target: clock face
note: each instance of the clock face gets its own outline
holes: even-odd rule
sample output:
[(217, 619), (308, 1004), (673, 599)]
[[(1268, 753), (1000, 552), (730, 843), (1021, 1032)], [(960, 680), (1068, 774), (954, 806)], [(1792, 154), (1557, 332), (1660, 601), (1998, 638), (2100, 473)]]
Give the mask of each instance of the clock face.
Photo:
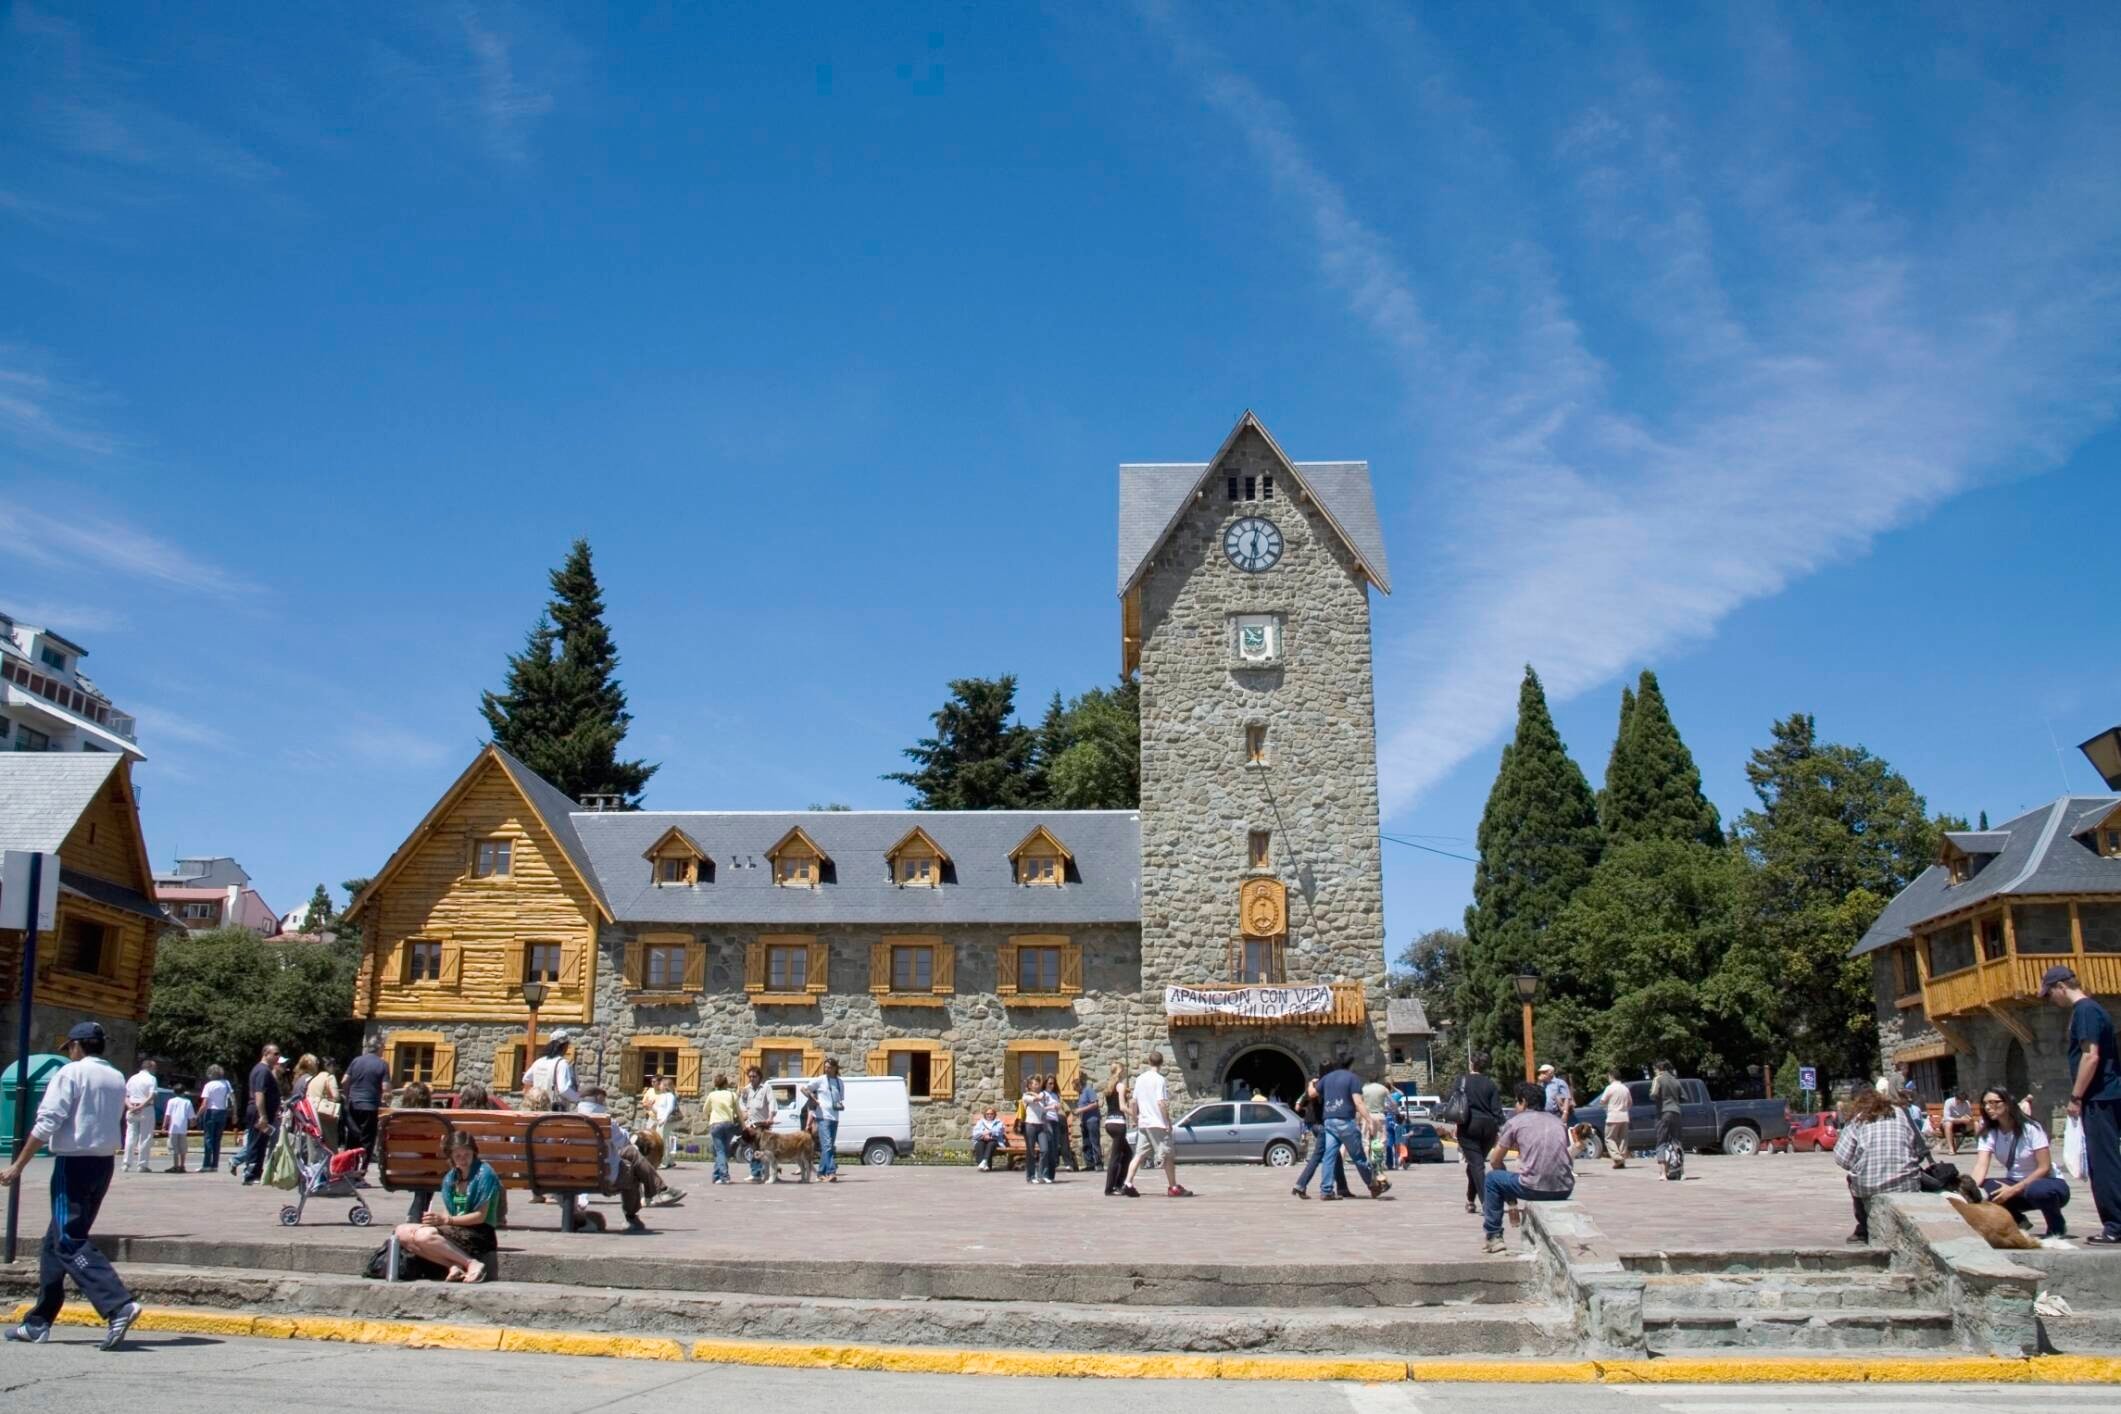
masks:
[(1255, 574), (1270, 569), (1278, 562), (1284, 549), (1283, 536), (1273, 522), (1263, 517), (1245, 517), (1232, 524), (1224, 534), (1223, 547), (1230, 562), (1241, 570)]

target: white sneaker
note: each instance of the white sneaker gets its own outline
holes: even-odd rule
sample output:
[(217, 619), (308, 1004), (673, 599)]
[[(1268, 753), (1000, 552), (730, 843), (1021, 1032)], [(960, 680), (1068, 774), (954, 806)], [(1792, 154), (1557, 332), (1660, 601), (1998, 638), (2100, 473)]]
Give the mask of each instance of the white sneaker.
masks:
[(990, 1171), (990, 1166), (988, 1162), (982, 1161), (976, 1166), (978, 1170), (983, 1172)]

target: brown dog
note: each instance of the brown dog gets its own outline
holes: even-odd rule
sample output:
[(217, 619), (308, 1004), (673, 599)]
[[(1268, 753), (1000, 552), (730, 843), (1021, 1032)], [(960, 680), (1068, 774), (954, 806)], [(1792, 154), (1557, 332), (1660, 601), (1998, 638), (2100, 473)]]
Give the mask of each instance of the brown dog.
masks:
[(814, 1136), (808, 1132), (786, 1133), (763, 1131), (754, 1136), (754, 1145), (765, 1165), (769, 1182), (779, 1183), (779, 1165), (784, 1162), (794, 1162), (799, 1165), (801, 1183), (811, 1183), (817, 1165), (818, 1151)]
[(652, 1132), (644, 1132), (634, 1136), (634, 1144), (641, 1157), (653, 1167), (660, 1168), (665, 1156), (665, 1142), (661, 1136)]

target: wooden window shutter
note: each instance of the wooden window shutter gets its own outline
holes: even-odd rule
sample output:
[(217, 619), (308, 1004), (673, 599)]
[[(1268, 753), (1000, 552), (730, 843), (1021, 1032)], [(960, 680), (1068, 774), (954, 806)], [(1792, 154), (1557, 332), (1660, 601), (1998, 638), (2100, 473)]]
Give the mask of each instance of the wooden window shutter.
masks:
[(804, 1076), (816, 1076), (822, 1073), (823, 1051), (805, 1041), (801, 1047), (803, 1058)]
[(645, 969), (645, 943), (639, 940), (630, 940), (625, 945), (623, 968), (623, 983), (628, 990), (640, 990), (644, 987)]
[(581, 941), (563, 941), (561, 952), (559, 985), (562, 989), (580, 992), (586, 989), (585, 970), (585, 949)]
[(955, 991), (954, 974), (955, 944), (947, 940), (938, 940), (933, 950), (932, 991), (937, 994), (949, 994)]
[(640, 1051), (629, 1045), (621, 1051), (619, 1091), (628, 1095), (637, 1095), (643, 1087), (643, 1059)]
[(678, 1093), (697, 1096), (701, 1091), (702, 1069), (702, 1058), (698, 1049), (688, 1046), (679, 1050), (677, 1060), (677, 1073), (674, 1086)]
[(766, 947), (759, 941), (755, 939), (746, 944), (744, 980), (744, 988), (747, 993), (763, 993), (766, 986)]
[(890, 1052), (888, 1048), (880, 1048), (868, 1052), (866, 1059), (866, 1073), (874, 1078), (889, 1075)]
[(1064, 946), (1062, 950), (1060, 976), (1060, 990), (1062, 994), (1069, 995), (1079, 994), (1082, 990), (1082, 952), (1079, 946), (1071, 942)]
[(493, 1090), (497, 1093), (506, 1093), (515, 1090), (518, 1084), (517, 1064), (519, 1055), (517, 1042), (502, 1044), (496, 1051), (493, 1064)]
[(746, 1073), (751, 1069), (762, 1065), (761, 1055), (763, 1050), (759, 1045), (755, 1044), (740, 1051), (738, 1058), (736, 1082), (740, 1089), (748, 1083)]
[(410, 951), (408, 940), (400, 940), (391, 945), (390, 956), (387, 974), (393, 984), (402, 986), (408, 984), (408, 972)]
[[(1016, 995), (1019, 972), (1018, 967), (1018, 945), (1012, 942), (1001, 945), (997, 950), (997, 975), (996, 990), (999, 995)], [(1015, 1088), (1012, 1079), (1011, 1090)]]
[(685, 944), (684, 990), (695, 992), (705, 991), (707, 952), (705, 943), (695, 940)]
[(434, 1090), (453, 1089), (456, 1085), (456, 1046), (448, 1041), (432, 1042), (434, 1055), (434, 1075), (431, 1084)]
[(519, 990), (527, 976), (531, 944), (527, 940), (517, 939), (507, 949), (508, 971), (505, 981), (507, 990), (514, 991)]
[(1012, 1051), (1005, 1053), (1003, 1093), (1002, 1097), (1005, 1107), (1014, 1105), (1022, 1094), (1023, 1068), (1022, 1053)]
[(462, 981), (462, 945), (453, 942), (443, 944), (441, 950), (439, 981), (442, 986), (453, 988), (461, 987)]
[(1061, 1078), (1060, 1083), (1065, 1089), (1072, 1090), (1079, 1089), (1081, 1064), (1079, 1054), (1075, 1049), (1064, 1045), (1059, 1048), (1060, 1063), (1058, 1067)]
[(806, 991), (820, 995), (828, 990), (828, 979), (830, 946), (828, 942), (812, 939), (808, 945), (808, 969), (806, 981)]
[(954, 1057), (949, 1051), (935, 1050), (930, 1053), (930, 1099), (947, 1100), (954, 1097)]
[(1244, 980), (1244, 964), (1243, 939), (1234, 937), (1229, 943), (1226, 952), (1225, 974), (1228, 978), (1240, 981)]
[[(890, 944), (875, 941), (870, 947), (870, 977), (869, 990), (876, 994), (888, 993), (892, 988), (893, 977)], [(869, 1073), (875, 1075), (887, 1073), (872, 1068)], [(872, 1065), (876, 1053), (872, 1053)]]

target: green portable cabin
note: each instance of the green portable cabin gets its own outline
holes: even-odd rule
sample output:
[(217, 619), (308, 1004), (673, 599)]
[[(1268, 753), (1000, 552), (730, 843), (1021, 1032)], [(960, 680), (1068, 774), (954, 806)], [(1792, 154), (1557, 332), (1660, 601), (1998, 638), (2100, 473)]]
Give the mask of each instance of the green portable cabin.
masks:
[[(17, 1143), (15, 1131), (21, 1066), (11, 1063), (0, 1074), (0, 1156), (11, 1160), (16, 1151)], [(29, 1057), (29, 1109), (32, 1120), (52, 1076), (67, 1063), (66, 1056), (38, 1052)]]

